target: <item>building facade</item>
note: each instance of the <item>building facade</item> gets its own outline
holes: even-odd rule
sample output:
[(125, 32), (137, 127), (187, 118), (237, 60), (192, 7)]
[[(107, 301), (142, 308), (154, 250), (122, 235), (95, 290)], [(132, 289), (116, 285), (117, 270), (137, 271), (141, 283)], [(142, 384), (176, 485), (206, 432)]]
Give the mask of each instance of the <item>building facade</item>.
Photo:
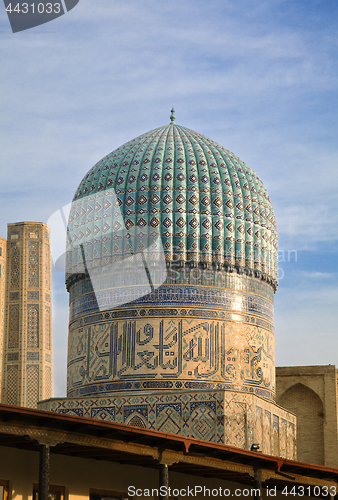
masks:
[(5, 270), (6, 282), (5, 300), (2, 306), (4, 321), (1, 401), (5, 403), (35, 408), (39, 400), (51, 397), (52, 393), (52, 301), (50, 235), (49, 227), (45, 223), (29, 222), (8, 224), (7, 251)]
[(335, 365), (325, 366), (306, 366), (276, 367), (277, 391), (277, 403), (297, 415), (297, 459), (300, 461), (332, 466), (338, 466), (338, 406), (337, 390), (338, 374)]

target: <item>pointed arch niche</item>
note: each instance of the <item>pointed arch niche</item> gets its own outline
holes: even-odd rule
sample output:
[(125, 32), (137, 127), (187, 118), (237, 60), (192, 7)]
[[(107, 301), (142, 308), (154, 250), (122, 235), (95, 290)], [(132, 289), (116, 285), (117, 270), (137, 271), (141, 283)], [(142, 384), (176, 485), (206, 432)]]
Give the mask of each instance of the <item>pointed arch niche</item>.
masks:
[(285, 391), (279, 399), (278, 403), (284, 408), (296, 414), (297, 418), (297, 461), (320, 464), (324, 464), (324, 412), (322, 400), (312, 389), (300, 383), (297, 383)]

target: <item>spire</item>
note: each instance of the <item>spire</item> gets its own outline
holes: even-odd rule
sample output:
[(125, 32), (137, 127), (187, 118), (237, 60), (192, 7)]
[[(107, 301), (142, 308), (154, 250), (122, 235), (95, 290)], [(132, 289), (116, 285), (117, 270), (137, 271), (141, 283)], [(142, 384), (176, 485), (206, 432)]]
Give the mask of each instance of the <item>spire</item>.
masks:
[(170, 119), (172, 123), (175, 123), (175, 118), (176, 120), (175, 113), (174, 115), (175, 111), (173, 107), (171, 110), (171, 112)]

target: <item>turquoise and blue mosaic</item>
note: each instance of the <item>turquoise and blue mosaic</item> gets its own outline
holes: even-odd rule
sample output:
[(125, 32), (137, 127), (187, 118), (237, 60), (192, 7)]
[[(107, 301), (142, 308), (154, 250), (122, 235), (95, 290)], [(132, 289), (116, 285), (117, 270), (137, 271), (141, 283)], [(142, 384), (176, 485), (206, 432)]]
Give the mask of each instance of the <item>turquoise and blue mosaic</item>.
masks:
[(96, 418), (108, 421), (131, 425), (187, 437), (192, 437), (202, 440), (250, 449), (251, 444), (260, 442), (263, 453), (272, 453), (274, 449), (275, 455), (296, 460), (296, 439), (295, 435), (296, 417), (281, 408), (254, 395), (250, 394), (219, 391), (191, 391), (164, 393), (156, 391), (139, 394), (128, 394), (124, 393), (95, 398), (63, 399), (52, 399), (39, 403), (39, 408), (65, 414)]
[[(244, 162), (222, 146), (198, 133), (172, 123), (142, 135), (117, 149), (97, 163), (87, 174), (79, 185), (73, 200), (68, 226), (67, 273), (69, 277), (83, 268), (80, 246), (83, 246), (88, 269), (109, 262), (117, 262), (128, 252), (136, 253), (145, 247), (145, 233), (160, 235), (161, 249), (155, 244), (153, 248), (154, 253), (163, 249), (167, 260), (207, 264), (213, 263), (218, 266), (234, 266), (264, 273), (263, 278), (277, 287), (277, 235), (273, 208), (268, 194), (261, 180)], [(123, 232), (128, 238), (120, 237)]]
[[(237, 273), (233, 273), (221, 271), (215, 269), (187, 268), (182, 269), (178, 268), (167, 268), (165, 283), (167, 285), (184, 285), (210, 287), (233, 290), (244, 292), (252, 293), (265, 298), (272, 302), (274, 301), (274, 292), (272, 287), (268, 284), (261, 280), (245, 274), (238, 275)], [(127, 283), (137, 285), (137, 276), (133, 276), (134, 282), (130, 281), (130, 275), (126, 280), (126, 270), (124, 269), (118, 273), (118, 278), (113, 277), (109, 274), (103, 274), (98, 282), (98, 290), (109, 290), (114, 287), (114, 282), (118, 281), (120, 286), (124, 287)], [(92, 283), (87, 279), (82, 279), (73, 283), (69, 291), (70, 302), (76, 297), (84, 295), (93, 291)], [(156, 278), (156, 273), (154, 283), (158, 284), (162, 284), (162, 280)], [(152, 298), (152, 294), (147, 296)]]
[(180, 382), (183, 388), (206, 390), (220, 388), (234, 390), (250, 390), (269, 399), (274, 399), (274, 340), (272, 334), (255, 326), (246, 327), (242, 323), (237, 326), (223, 321), (212, 321), (208, 318), (200, 321), (176, 318), (172, 319), (154, 319), (144, 318), (139, 322), (135, 320), (105, 322), (70, 330), (68, 357), (68, 396), (73, 397), (116, 391), (154, 389), (180, 389), (175, 383)]
[(185, 285), (163, 285), (150, 294), (146, 294), (137, 300), (133, 300), (133, 297), (138, 297), (143, 294), (138, 287), (130, 287), (126, 289), (108, 289), (102, 291), (98, 290), (75, 298), (70, 302), (70, 322), (80, 316), (94, 312), (98, 310), (97, 301), (98, 296), (100, 304), (107, 304), (107, 309), (109, 309), (109, 303), (117, 303), (117, 296), (123, 295), (126, 299), (126, 303), (133, 302), (133, 307), (144, 306), (150, 306), (157, 307), (161, 305), (174, 305), (182, 307), (189, 307), (193, 304), (195, 307), (216, 308), (219, 310), (230, 311), (236, 310), (241, 313), (250, 314), (254, 314), (272, 323), (273, 323), (273, 303), (266, 299), (256, 294), (221, 288), (197, 286)]

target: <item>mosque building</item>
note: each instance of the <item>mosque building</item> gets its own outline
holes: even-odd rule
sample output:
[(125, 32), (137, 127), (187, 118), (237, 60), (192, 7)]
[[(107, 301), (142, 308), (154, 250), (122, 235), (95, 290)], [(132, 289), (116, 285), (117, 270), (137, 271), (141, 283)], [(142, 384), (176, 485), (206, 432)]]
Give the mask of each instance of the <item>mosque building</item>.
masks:
[(278, 254), (276, 222), (270, 198), (262, 181), (241, 159), (211, 139), (177, 124), (173, 109), (169, 124), (146, 133), (128, 142), (100, 160), (83, 178), (73, 198), (67, 229), (66, 286), (69, 293), (69, 330), (66, 398), (51, 398), (51, 294), (49, 228), (43, 223), (17, 223), (8, 225), (8, 240), (0, 239), (0, 338), (3, 343), (2, 402), (52, 411), (69, 416), (92, 418), (250, 450), (257, 443), (264, 454), (295, 460), (301, 460), (338, 467), (337, 371), (335, 367), (294, 367), (277, 369), (278, 380), (276, 397), (274, 329), (274, 297), (278, 282)]
[(262, 181), (243, 161), (218, 144), (202, 135), (177, 125), (172, 111), (170, 124), (151, 131), (127, 143), (98, 162), (83, 178), (74, 196), (68, 226), (67, 266), (66, 283), (70, 298), (67, 398), (58, 398), (39, 404), (40, 408), (81, 416), (89, 416), (210, 441), (221, 442), (248, 449), (254, 443), (259, 443), (263, 452), (295, 458), (296, 417), (275, 404), (275, 388), (273, 301), (278, 279), (277, 236), (273, 207)]

